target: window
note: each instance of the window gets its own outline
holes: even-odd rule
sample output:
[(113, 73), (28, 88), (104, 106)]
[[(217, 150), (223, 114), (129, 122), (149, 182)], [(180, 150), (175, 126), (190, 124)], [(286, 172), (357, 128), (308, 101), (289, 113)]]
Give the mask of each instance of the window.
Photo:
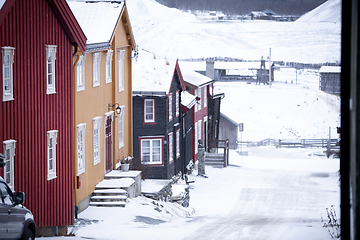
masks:
[(12, 190), (14, 190), (14, 163), (15, 149), (15, 145), (16, 141), (14, 140), (7, 140), (3, 142), (3, 150), (6, 164), (4, 168), (4, 179), (11, 189)]
[(10, 47), (2, 47), (2, 69), (3, 95), (3, 101), (5, 101), (14, 100), (13, 95), (13, 71), (14, 53), (14, 49), (16, 48)]
[(46, 45), (46, 66), (47, 86), (47, 94), (51, 94), (56, 93), (55, 84), (55, 69), (56, 49), (57, 45)]
[(84, 123), (80, 123), (82, 124), (77, 125), (77, 175), (79, 175), (85, 172), (85, 134), (86, 124)]
[(95, 52), (97, 53), (93, 53), (93, 87), (96, 87), (100, 85), (100, 56), (101, 58), (100, 52)]
[[(195, 105), (195, 111), (196, 113), (199, 109), (199, 102), (197, 101)], [(198, 89), (195, 89), (195, 95), (197, 98), (199, 94), (198, 93)]]
[(15, 201), (12, 193), (13, 189), (9, 189), (3, 182), (0, 182), (0, 203), (13, 206), (15, 203)]
[(144, 99), (144, 123), (154, 123), (155, 121), (155, 100), (153, 99)]
[(169, 121), (173, 120), (172, 119), (172, 93), (169, 93), (168, 100), (168, 107), (169, 117)]
[(83, 91), (85, 87), (84, 86), (84, 74), (85, 58), (82, 54), (82, 56), (79, 56), (79, 60), (76, 67), (76, 72), (77, 88), (77, 92), (82, 91)]
[(101, 121), (101, 117), (96, 117), (94, 118), (93, 119), (93, 165), (95, 166), (96, 164), (100, 163), (100, 131)]
[(200, 100), (199, 99), (199, 104), (197, 104), (198, 106), (198, 110), (201, 110), (202, 106), (202, 89), (198, 89), (198, 93)]
[(119, 127), (119, 149), (124, 146), (124, 118), (125, 110), (125, 106), (121, 106), (121, 112), (119, 116), (118, 117), (119, 121), (118, 119)]
[(106, 54), (106, 68), (105, 75), (106, 73), (105, 83), (109, 83), (112, 82), (112, 62), (113, 50), (108, 50), (108, 52)]
[(205, 87), (204, 90), (204, 99), (203, 97), (204, 105), (205, 109), (207, 106), (207, 87)]
[(176, 91), (176, 111), (175, 109), (176, 113), (176, 117), (180, 116), (179, 115), (179, 91)]
[(162, 160), (163, 142), (164, 137), (156, 137), (151, 139), (147, 138), (139, 138), (140, 140), (141, 163), (144, 164), (150, 164), (159, 165), (163, 164)]
[(198, 141), (198, 122), (195, 122), (195, 129), (194, 133), (195, 137), (195, 154), (199, 153), (198, 152), (198, 147), (197, 149)]
[(172, 132), (168, 134), (168, 147), (169, 153), (168, 151), (169, 157), (169, 163), (173, 162), (174, 158), (173, 157), (173, 134)]
[(57, 135), (58, 131), (56, 130), (52, 130), (47, 132), (47, 180), (50, 180), (56, 178), (56, 151), (57, 139)]
[(198, 139), (203, 139), (202, 134), (202, 120), (199, 120), (198, 123)]
[(124, 60), (125, 50), (119, 50), (118, 53), (118, 60), (119, 76), (119, 92), (123, 91), (124, 89)]
[(176, 132), (176, 159), (180, 157), (180, 130), (179, 128)]

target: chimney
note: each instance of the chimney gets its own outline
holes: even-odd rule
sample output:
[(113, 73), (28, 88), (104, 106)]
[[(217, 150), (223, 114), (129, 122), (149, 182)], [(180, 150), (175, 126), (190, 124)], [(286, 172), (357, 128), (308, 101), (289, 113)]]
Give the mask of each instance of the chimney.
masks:
[(206, 76), (212, 79), (213, 81), (214, 79), (214, 59), (210, 58), (207, 58), (206, 61)]

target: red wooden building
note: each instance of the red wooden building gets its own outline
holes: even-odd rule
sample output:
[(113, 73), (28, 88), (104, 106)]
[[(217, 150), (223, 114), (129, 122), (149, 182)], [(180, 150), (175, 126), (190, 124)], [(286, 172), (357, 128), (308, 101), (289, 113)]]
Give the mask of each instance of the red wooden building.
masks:
[(73, 86), (72, 82), (73, 52), (79, 48), (84, 52), (86, 42), (86, 38), (65, 0), (6, 0), (3, 4), (0, 0), (0, 41), (2, 64), (0, 70), (1, 82), (0, 95), (2, 99), (0, 106), (0, 151), (5, 155), (7, 164), (0, 174), (8, 183), (14, 191), (23, 191), (26, 195), (25, 206), (31, 210), (34, 215), (37, 227), (53, 227), (64, 226), (72, 224), (74, 219), (73, 140)]

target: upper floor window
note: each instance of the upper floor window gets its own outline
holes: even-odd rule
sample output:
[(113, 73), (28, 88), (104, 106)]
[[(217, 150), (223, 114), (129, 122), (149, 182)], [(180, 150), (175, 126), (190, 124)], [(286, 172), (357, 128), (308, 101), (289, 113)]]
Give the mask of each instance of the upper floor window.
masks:
[(121, 112), (119, 116), (118, 115), (119, 127), (119, 149), (124, 146), (124, 120), (125, 110), (125, 106), (121, 106)]
[(176, 159), (180, 157), (180, 130), (179, 128), (176, 132)]
[(3, 47), (1, 48), (2, 52), (2, 73), (3, 97), (3, 101), (5, 101), (14, 100), (13, 95), (13, 72), (14, 52), (15, 48), (11, 47)]
[(5, 160), (4, 175), (4, 179), (11, 189), (12, 190), (14, 190), (14, 165), (15, 149), (15, 145), (16, 141), (14, 140), (7, 140), (3, 142), (3, 149)]
[(124, 89), (124, 62), (125, 50), (119, 50), (118, 53), (118, 61), (119, 77), (119, 92), (123, 91)]
[(47, 86), (47, 94), (51, 94), (56, 93), (55, 84), (55, 66), (56, 54), (56, 50), (57, 46), (55, 45), (46, 45), (46, 66)]
[(95, 52), (97, 53), (93, 53), (93, 87), (96, 87), (100, 85), (100, 56), (101, 58), (100, 52)]
[(106, 54), (106, 76), (105, 83), (109, 83), (112, 82), (112, 62), (113, 50), (108, 50), (108, 52)]
[(204, 103), (204, 107), (207, 107), (207, 87), (205, 87), (204, 90), (204, 98), (203, 99)]
[(77, 125), (77, 175), (79, 175), (85, 172), (85, 134), (86, 124), (84, 123), (82, 123)]
[(180, 116), (179, 115), (179, 99), (180, 101), (179, 95), (179, 91), (176, 91), (176, 97), (175, 95), (176, 99), (176, 111), (175, 109), (176, 113), (176, 117)]
[(169, 121), (171, 121), (173, 117), (172, 114), (173, 116), (172, 109), (172, 93), (169, 93), (168, 100), (168, 107)]
[(101, 117), (96, 117), (94, 118), (93, 119), (93, 165), (95, 166), (96, 164), (100, 163), (100, 131), (101, 121)]
[(56, 151), (57, 139), (57, 135), (58, 131), (56, 130), (52, 130), (47, 132), (47, 180), (50, 180), (56, 178)]
[(84, 78), (85, 71), (84, 70), (85, 62), (85, 58), (82, 54), (82, 56), (79, 56), (79, 60), (76, 67), (76, 73), (77, 87), (77, 91), (83, 91), (85, 87), (84, 84), (85, 79)]
[(153, 99), (144, 99), (144, 123), (154, 123), (155, 121), (155, 100)]
[[(199, 109), (199, 102), (197, 101), (195, 105), (195, 111), (196, 113)], [(197, 89), (195, 89), (195, 96), (198, 97), (199, 93), (198, 94), (199, 90)]]
[(173, 157), (173, 134), (172, 132), (168, 134), (168, 147), (169, 153), (168, 151), (169, 157), (169, 163), (173, 162), (174, 158)]

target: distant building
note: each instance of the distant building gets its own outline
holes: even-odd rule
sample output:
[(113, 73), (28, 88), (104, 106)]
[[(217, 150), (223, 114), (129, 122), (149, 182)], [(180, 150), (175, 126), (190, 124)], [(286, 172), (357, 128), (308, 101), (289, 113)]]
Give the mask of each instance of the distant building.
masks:
[(219, 135), (219, 139), (220, 139), (224, 140), (229, 139), (229, 145), (230, 149), (237, 149), (238, 131), (238, 123), (233, 120), (224, 114), (222, 113), (220, 113), (220, 120)]
[(339, 66), (322, 66), (319, 71), (320, 76), (319, 79), (319, 89), (325, 92), (333, 94), (340, 95), (341, 91), (340, 85), (341, 83), (341, 75), (340, 77), (341, 71), (341, 67)]

